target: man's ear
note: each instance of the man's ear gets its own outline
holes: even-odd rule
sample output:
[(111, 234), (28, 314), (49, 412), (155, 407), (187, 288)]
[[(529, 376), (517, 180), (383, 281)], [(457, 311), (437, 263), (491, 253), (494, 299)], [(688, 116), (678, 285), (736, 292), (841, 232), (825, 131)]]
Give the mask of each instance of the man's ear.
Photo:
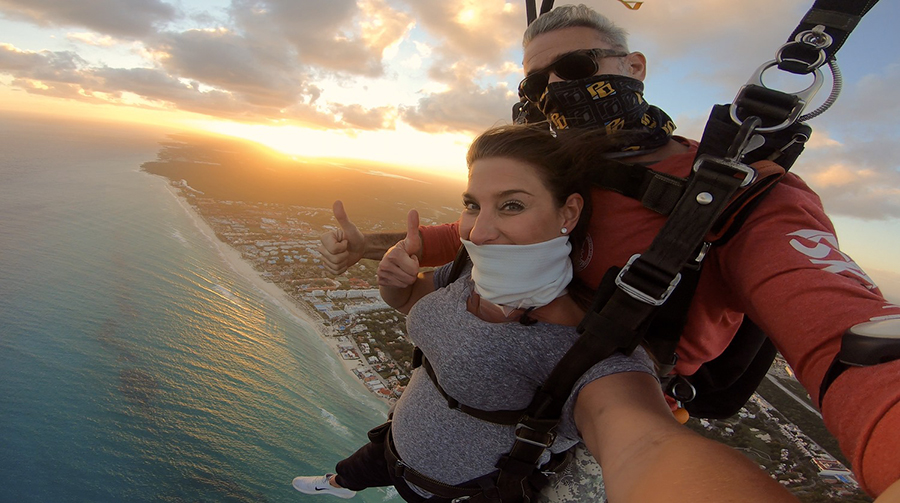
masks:
[(580, 194), (574, 193), (569, 195), (562, 208), (560, 208), (560, 215), (563, 221), (560, 227), (566, 227), (570, 232), (577, 224), (584, 206), (584, 199)]
[(632, 52), (623, 58), (624, 59), (624, 63), (626, 75), (634, 78), (638, 80), (643, 81), (646, 75), (646, 58), (641, 52)]

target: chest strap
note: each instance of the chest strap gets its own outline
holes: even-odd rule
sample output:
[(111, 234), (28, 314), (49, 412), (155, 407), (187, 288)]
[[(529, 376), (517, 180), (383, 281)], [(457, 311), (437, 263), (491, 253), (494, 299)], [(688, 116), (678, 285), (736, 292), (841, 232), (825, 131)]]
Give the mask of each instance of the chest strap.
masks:
[(494, 410), (488, 411), (469, 406), (460, 402), (448, 394), (442, 387), (432, 366), (428, 360), (418, 348), (416, 349), (421, 355), (421, 366), (424, 368), (436, 389), (444, 398), (447, 402), (448, 407), (484, 421), (496, 424), (507, 425), (513, 425), (518, 424), (520, 420), (526, 413), (526, 409), (516, 410)]

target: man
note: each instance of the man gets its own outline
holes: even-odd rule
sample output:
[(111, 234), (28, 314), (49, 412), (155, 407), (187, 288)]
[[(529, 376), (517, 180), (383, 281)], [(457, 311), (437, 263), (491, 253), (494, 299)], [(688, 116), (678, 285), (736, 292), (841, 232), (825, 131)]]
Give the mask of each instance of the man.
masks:
[[(821, 403), (825, 424), (838, 439), (865, 491), (878, 496), (900, 478), (900, 384), (900, 361), (845, 370), (831, 383), (820, 403), (820, 385), (840, 349), (841, 337), (848, 328), (871, 320), (900, 319), (900, 306), (888, 304), (863, 271), (838, 249), (833, 227), (825, 214), (818, 196), (798, 177), (789, 173), (751, 214), (735, 237), (712, 251), (706, 261), (677, 351), (679, 358), (674, 372), (691, 376), (702, 363), (714, 359), (728, 344), (746, 313), (770, 336), (816, 404)], [(637, 128), (643, 133), (634, 144), (624, 145), (620, 161), (643, 164), (656, 171), (684, 178), (690, 173), (697, 143), (673, 136), (665, 113), (641, 101), (605, 108), (618, 111), (613, 116), (587, 117), (568, 115), (572, 86), (610, 85), (613, 90), (642, 91), (639, 85), (647, 73), (644, 55), (628, 51), (624, 31), (585, 6), (562, 6), (539, 18), (525, 31), (523, 68), (530, 81), (522, 86), (555, 126)], [(611, 266), (623, 266), (631, 255), (645, 251), (666, 218), (643, 208), (638, 201), (610, 191), (594, 189), (589, 245), (583, 251), (578, 276), (593, 288)], [(342, 229), (323, 235), (321, 249), (328, 270), (338, 275), (361, 258), (379, 259), (388, 248), (405, 237), (405, 233), (373, 235), (362, 234), (350, 221), (339, 202), (333, 209)], [(410, 281), (421, 265), (438, 265), (450, 261), (459, 245), (456, 223), (434, 227), (419, 227), (422, 240), (421, 261), (413, 258), (392, 264), (393, 277), (379, 277), (380, 282)], [(581, 75), (564, 56), (587, 53), (595, 60), (592, 76)], [(641, 105), (637, 119), (628, 112), (631, 105)], [(603, 114), (601, 106), (591, 112)]]

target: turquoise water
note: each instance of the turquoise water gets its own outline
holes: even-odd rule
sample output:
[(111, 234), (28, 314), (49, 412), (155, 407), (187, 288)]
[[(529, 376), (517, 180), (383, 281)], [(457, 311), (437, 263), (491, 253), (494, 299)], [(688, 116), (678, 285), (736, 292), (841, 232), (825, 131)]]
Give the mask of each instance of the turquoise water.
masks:
[[(164, 132), (58, 122), (51, 124), (32, 119), (0, 115), (0, 502), (277, 501), (316, 500), (292, 490), (290, 481), (294, 475), (322, 473), (365, 441), (365, 430), (383, 420), (387, 407), (354, 383), (312, 328), (277, 305), (231, 269), (166, 188), (164, 180), (138, 171), (141, 162), (153, 159)], [(392, 491), (369, 490), (356, 499), (375, 502), (393, 498)]]

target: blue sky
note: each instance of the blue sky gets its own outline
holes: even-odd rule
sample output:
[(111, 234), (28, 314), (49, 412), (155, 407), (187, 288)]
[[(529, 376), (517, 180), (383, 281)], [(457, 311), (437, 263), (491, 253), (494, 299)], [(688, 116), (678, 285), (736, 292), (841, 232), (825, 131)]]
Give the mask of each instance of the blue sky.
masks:
[[(365, 158), (464, 176), (463, 152), (474, 134), (508, 120), (521, 72), (521, 33), (525, 26), (523, 1), (491, 0), (448, 2), (433, 0), (101, 0), (0, 0), (0, 109), (77, 115), (216, 131), (261, 141), (297, 155)], [(883, 0), (864, 18), (837, 57), (844, 77), (843, 93), (834, 108), (810, 122), (815, 134), (794, 170), (816, 189), (838, 228), (841, 245), (884, 288), (900, 300), (900, 267), (896, 260), (900, 242), (900, 108), (896, 95), (900, 85), (900, 51), (892, 37), (900, 12), (898, 2)], [(757, 67), (769, 60), (813, 2), (789, 0), (726, 2), (714, 0), (646, 0), (637, 11), (628, 9), (616, 0), (585, 0), (631, 32), (630, 49), (643, 52), (648, 60), (645, 98), (670, 113), (678, 126), (676, 134), (698, 138), (711, 104), (729, 101)], [(815, 104), (826, 97), (829, 80)]]

